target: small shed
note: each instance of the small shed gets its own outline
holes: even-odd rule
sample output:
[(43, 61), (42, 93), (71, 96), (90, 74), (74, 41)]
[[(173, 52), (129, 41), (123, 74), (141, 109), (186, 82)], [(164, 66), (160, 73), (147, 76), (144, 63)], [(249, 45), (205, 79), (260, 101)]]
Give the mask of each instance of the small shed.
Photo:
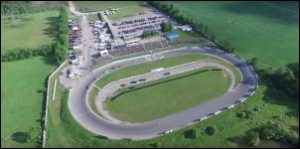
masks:
[(179, 33), (172, 31), (171, 32), (167, 32), (165, 35), (168, 40), (172, 40), (178, 38), (179, 37)]
[(108, 54), (108, 50), (102, 50), (101, 52), (100, 50), (100, 55), (103, 56), (107, 56)]
[(180, 26), (179, 28), (184, 31), (191, 31), (192, 29), (193, 28), (189, 25), (182, 25), (184, 26)]
[(73, 66), (72, 67), (66, 70), (67, 76), (72, 79), (73, 79), (77, 78), (81, 76), (81, 72)]
[(79, 28), (75, 26), (71, 28), (73, 29), (71, 30), (75, 31), (79, 30)]

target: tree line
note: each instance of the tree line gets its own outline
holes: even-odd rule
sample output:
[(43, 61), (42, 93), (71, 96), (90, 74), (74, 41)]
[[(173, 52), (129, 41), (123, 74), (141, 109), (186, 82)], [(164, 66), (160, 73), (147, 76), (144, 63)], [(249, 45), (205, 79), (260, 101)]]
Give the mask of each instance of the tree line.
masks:
[(288, 64), (284, 67), (277, 69), (267, 68), (269, 69), (263, 69), (259, 70), (260, 73), (263, 78), (264, 76), (264, 80), (265, 80), (267, 85), (274, 88), (279, 91), (277, 93), (281, 94), (281, 95), (290, 97), (290, 98), (299, 100), (299, 62), (295, 63), (292, 63)]
[(167, 22), (163, 22), (160, 24), (162, 32), (168, 32), (172, 30), (173, 28), (172, 24)]
[(199, 22), (194, 22), (193, 19), (190, 18), (179, 13), (181, 12), (176, 8), (175, 8), (173, 4), (168, 4), (163, 2), (155, 1), (149, 1), (148, 4), (157, 9), (167, 14), (178, 22), (182, 24), (188, 24), (192, 26), (195, 31), (196, 32), (202, 36), (212, 41), (213, 42), (221, 49), (228, 52), (234, 52), (235, 48), (231, 42), (227, 39), (219, 37), (218, 37), (210, 30), (206, 24)]
[(255, 57), (251, 59), (247, 62), (254, 66), (255, 69), (263, 79), (265, 81), (266, 85), (272, 88), (277, 90), (277, 91), (280, 95), (289, 97), (293, 99), (299, 99), (299, 62), (291, 63), (288, 64), (283, 67), (277, 69), (271, 68), (261, 69), (257, 67), (258, 59)]
[(19, 60), (26, 59), (37, 56), (46, 56), (52, 53), (53, 45), (51, 44), (49, 45), (43, 45), (37, 48), (18, 48), (12, 49), (8, 51), (1, 55), (1, 61), (3, 62), (7, 62)]
[(60, 10), (60, 14), (58, 19), (57, 28), (58, 30), (57, 39), (54, 44), (53, 47), (54, 58), (56, 63), (59, 64), (63, 62), (66, 59), (68, 46), (68, 35), (67, 37), (68, 29), (68, 25), (67, 20), (68, 22), (68, 16), (67, 12), (65, 8), (61, 8)]

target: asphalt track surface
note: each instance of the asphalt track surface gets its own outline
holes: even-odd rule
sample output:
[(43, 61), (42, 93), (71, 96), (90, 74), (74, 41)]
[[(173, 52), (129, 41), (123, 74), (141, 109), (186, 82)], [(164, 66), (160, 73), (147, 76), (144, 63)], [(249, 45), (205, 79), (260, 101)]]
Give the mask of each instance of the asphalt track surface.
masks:
[(242, 76), (241, 82), (235, 87), (233, 91), (228, 92), (203, 104), (197, 105), (181, 112), (172, 114), (165, 117), (142, 123), (129, 124), (125, 123), (121, 123), (117, 124), (103, 118), (92, 111), (88, 104), (87, 98), (87, 91), (94, 82), (110, 72), (119, 69), (142, 63), (149, 62), (147, 56), (141, 56), (115, 61), (98, 68), (91, 73), (85, 76), (75, 85), (70, 90), (68, 104), (70, 112), (73, 117), (81, 126), (94, 133), (100, 135), (113, 139), (122, 139), (139, 140), (151, 138), (162, 135), (171, 130), (176, 130), (203, 120), (246, 100), (247, 97), (252, 96), (258, 85), (258, 78), (253, 68), (242, 59), (233, 54), (227, 53), (217, 49), (203, 48), (198, 48), (185, 48), (160, 52), (163, 57), (171, 57), (192, 54), (207, 54), (225, 59), (233, 64), (238, 69)]

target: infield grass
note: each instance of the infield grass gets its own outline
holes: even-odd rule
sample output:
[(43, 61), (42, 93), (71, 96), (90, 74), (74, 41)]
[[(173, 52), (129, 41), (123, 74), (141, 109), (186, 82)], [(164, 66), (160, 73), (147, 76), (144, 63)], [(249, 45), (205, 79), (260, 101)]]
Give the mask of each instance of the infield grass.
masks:
[(152, 82), (162, 82), (153, 85), (149, 85), (143, 88), (135, 89), (133, 91), (125, 92), (119, 96), (112, 100), (106, 100), (105, 105), (105, 109), (114, 117), (122, 121), (137, 122), (142, 122), (152, 120), (182, 111), (183, 110), (200, 104), (210, 100), (221, 95), (225, 93), (229, 86), (230, 82), (228, 78), (224, 77), (224, 74), (221, 70), (205, 71), (209, 68), (204, 68), (202, 69), (172, 76)]

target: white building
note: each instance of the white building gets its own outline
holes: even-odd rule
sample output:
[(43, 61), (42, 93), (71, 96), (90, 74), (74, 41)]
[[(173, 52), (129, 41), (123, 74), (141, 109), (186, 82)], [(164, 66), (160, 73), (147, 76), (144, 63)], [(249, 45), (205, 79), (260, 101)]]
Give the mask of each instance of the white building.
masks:
[(81, 75), (80, 71), (73, 66), (69, 69), (67, 69), (67, 76), (72, 79), (74, 79), (80, 77)]
[(71, 30), (75, 31), (79, 30), (79, 28), (75, 26), (71, 28), (73, 29)]
[(178, 28), (179, 28), (183, 31), (192, 31), (192, 27), (189, 25), (185, 25), (181, 26), (178, 26)]
[(108, 54), (108, 50), (102, 50), (99, 52), (101, 56), (107, 56)]

